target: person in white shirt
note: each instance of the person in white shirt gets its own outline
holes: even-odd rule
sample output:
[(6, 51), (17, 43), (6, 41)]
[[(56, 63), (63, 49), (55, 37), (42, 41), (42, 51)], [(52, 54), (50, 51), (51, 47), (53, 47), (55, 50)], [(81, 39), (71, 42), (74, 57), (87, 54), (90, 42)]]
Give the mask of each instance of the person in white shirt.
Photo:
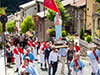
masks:
[(55, 75), (56, 71), (57, 71), (58, 59), (60, 53), (59, 52), (55, 47), (53, 47), (51, 53), (50, 51), (49, 60), (49, 66), (53, 68), (53, 72), (52, 75)]
[(98, 64), (100, 55), (100, 51), (98, 50), (96, 44), (91, 52), (87, 52), (89, 57), (90, 62), (88, 63), (90, 64), (92, 68), (92, 72), (91, 75), (96, 75), (98, 70)]

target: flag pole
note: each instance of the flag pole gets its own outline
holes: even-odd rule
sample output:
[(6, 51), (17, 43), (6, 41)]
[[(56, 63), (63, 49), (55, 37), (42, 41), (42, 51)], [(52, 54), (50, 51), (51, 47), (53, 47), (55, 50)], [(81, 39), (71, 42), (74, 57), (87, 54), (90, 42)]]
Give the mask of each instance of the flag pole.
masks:
[(45, 6), (44, 8), (44, 21), (43, 30), (44, 34), (43, 35), (43, 39), (45, 42)]

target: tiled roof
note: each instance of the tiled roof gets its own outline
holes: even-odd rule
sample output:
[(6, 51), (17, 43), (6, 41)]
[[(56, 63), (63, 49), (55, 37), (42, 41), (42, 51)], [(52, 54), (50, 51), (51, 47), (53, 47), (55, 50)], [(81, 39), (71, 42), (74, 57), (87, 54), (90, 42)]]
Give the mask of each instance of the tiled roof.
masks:
[(36, 1), (30, 1), (30, 2), (20, 5), (19, 8), (27, 9), (28, 8), (36, 4)]
[[(69, 0), (64, 0), (63, 2), (62, 0), (62, 5), (65, 6), (69, 5), (73, 6), (78, 7), (86, 5), (86, 0)], [(74, 2), (74, 1), (75, 1), (75, 5)]]
[(75, 4), (71, 3), (70, 5), (77, 7), (80, 7), (86, 5), (86, 0), (78, 0)]
[[(73, 2), (74, 0), (63, 0), (62, 3), (63, 6), (66, 6), (72, 3), (75, 3)], [(77, 0), (75, 0), (75, 2), (79, 1)]]

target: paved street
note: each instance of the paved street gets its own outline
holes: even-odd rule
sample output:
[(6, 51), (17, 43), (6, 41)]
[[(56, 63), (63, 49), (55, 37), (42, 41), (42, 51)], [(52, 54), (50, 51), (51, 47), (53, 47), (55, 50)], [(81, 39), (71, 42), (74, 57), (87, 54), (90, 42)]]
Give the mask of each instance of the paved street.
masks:
[(5, 70), (4, 59), (3, 55), (4, 53), (1, 49), (0, 52), (0, 75), (2, 74), (5, 75)]
[[(81, 59), (84, 61), (85, 65), (84, 72), (85, 70), (84, 74), (85, 73), (84, 75), (91, 75), (91, 66), (88, 65), (88, 61), (86, 60), (89, 59), (85, 57), (85, 58), (82, 57)], [(39, 75), (48, 75), (48, 72), (47, 71), (43, 71), (40, 69), (40, 65), (39, 61), (35, 61), (34, 63)], [(7, 75), (17, 75), (17, 73), (14, 73), (15, 69), (15, 65), (11, 65), (14, 67), (10, 69), (7, 68)], [(61, 75), (61, 72), (60, 74), (61, 71), (60, 72), (61, 69), (61, 62), (59, 62), (58, 67), (58, 71), (57, 69), (56, 75)], [(67, 75), (68, 70), (67, 67), (67, 63), (65, 66), (65, 75)], [(39, 60), (39, 56), (38, 54), (38, 58)]]

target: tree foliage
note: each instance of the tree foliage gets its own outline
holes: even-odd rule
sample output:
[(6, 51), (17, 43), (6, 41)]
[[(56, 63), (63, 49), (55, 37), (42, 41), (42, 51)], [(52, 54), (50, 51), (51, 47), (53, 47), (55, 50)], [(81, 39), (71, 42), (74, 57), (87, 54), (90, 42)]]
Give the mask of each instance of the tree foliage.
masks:
[(0, 16), (3, 15), (7, 14), (5, 12), (5, 11), (7, 8), (6, 7), (2, 7), (1, 9), (0, 7)]
[(21, 33), (24, 33), (30, 30), (34, 30), (35, 27), (34, 26), (33, 20), (32, 16), (30, 16), (28, 15), (23, 21), (21, 24)]
[(0, 35), (1, 35), (3, 31), (2, 24), (0, 21)]
[[(66, 21), (71, 19), (70, 15), (65, 13), (67, 13), (67, 10), (65, 9), (60, 1), (61, 0), (55, 0), (57, 4), (60, 11), (63, 23), (62, 22), (63, 26), (66, 25)], [(49, 9), (47, 9), (48, 11), (47, 15), (46, 13), (48, 19), (51, 21), (54, 21), (54, 18), (56, 14), (57, 13)]]
[(85, 33), (83, 27), (82, 27), (80, 31), (80, 39), (84, 40), (85, 38)]
[(6, 30), (9, 32), (14, 32), (15, 30), (15, 21), (10, 21), (12, 22), (7, 22), (6, 26)]
[(96, 0), (96, 2), (100, 3), (100, 0)]

